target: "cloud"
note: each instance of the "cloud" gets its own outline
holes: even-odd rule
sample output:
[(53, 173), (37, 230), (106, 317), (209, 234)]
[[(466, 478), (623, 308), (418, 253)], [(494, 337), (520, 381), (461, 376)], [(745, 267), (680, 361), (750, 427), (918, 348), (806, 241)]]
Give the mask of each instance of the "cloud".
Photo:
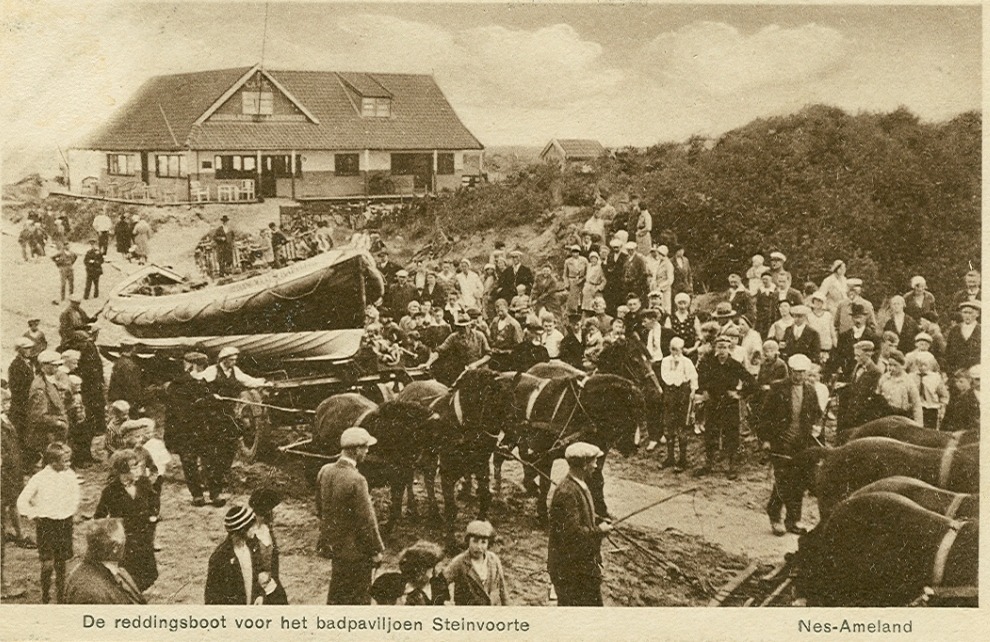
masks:
[(772, 86), (803, 82), (817, 77), (837, 67), (846, 57), (847, 43), (843, 35), (835, 29), (812, 24), (791, 28), (770, 25), (748, 35), (728, 24), (706, 21), (687, 25), (675, 31), (661, 34), (644, 47), (643, 69), (651, 70), (666, 83), (692, 85), (710, 94), (725, 95)]
[[(603, 47), (598, 43), (584, 39), (568, 24), (557, 24), (531, 30), (513, 29), (500, 26), (486, 26), (457, 30), (448, 30), (418, 22), (378, 15), (363, 14), (341, 18), (338, 26), (348, 37), (347, 47), (338, 53), (340, 57), (365, 61), (369, 69), (421, 71), (430, 68), (446, 92), (460, 104), (477, 105), (548, 108), (595, 93), (606, 92), (622, 79), (623, 73), (603, 63)], [(396, 56), (396, 43), (401, 43), (401, 56)]]

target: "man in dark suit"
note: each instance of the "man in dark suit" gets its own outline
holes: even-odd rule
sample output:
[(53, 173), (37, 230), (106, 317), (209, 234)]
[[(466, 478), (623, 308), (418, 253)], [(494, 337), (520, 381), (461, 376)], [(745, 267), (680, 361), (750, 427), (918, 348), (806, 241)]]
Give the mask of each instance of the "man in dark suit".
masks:
[(746, 316), (750, 318), (755, 318), (755, 306), (752, 297), (747, 289), (744, 285), (740, 275), (734, 273), (729, 275), (728, 280), (729, 286), (728, 293), (728, 299), (732, 307), (738, 314)]
[(614, 238), (610, 243), (611, 251), (603, 263), (603, 270), (606, 282), (602, 295), (606, 303), (605, 311), (610, 315), (615, 315), (617, 307), (622, 304), (627, 293), (624, 289), (624, 283), (623, 278), (628, 257), (622, 250), (622, 244), (620, 240)]
[(552, 499), (549, 513), (548, 550), (548, 571), (557, 594), (559, 606), (603, 606), (601, 591), (601, 541), (611, 529), (611, 523), (596, 516), (588, 481), (597, 466), (597, 460), (603, 453), (597, 446), (577, 441), (566, 448), (565, 455), (569, 469), (568, 475), (557, 487)]
[(851, 313), (852, 327), (838, 335), (835, 358), (830, 360), (833, 372), (841, 371), (840, 380), (849, 382), (856, 366), (854, 351), (855, 344), (862, 341), (870, 341), (874, 346), (875, 351), (880, 347), (880, 337), (867, 325), (868, 317), (868, 310), (862, 305), (855, 303), (851, 305)]
[(798, 353), (806, 356), (815, 364), (820, 360), (821, 348), (820, 338), (817, 331), (807, 325), (807, 319), (810, 309), (803, 305), (795, 305), (790, 311), (795, 322), (785, 330), (781, 352), (786, 359)]
[(400, 316), (406, 312), (410, 302), (419, 300), (419, 292), (410, 281), (409, 273), (404, 269), (400, 269), (395, 274), (395, 282), (388, 287), (386, 295), (384, 299), (385, 306), (396, 314)]
[(207, 383), (200, 378), (200, 373), (208, 366), (208, 357), (203, 353), (189, 352), (183, 357), (183, 372), (168, 385), (169, 412), (164, 435), (165, 446), (179, 457), (186, 485), (190, 492), (193, 505), (199, 507), (205, 505), (204, 492), (204, 475), (208, 472), (207, 438), (212, 417), (219, 408), (213, 400), (211, 391)]
[(11, 397), (11, 403), (9, 417), (19, 437), (20, 443), (25, 444), (28, 437), (28, 408), (29, 394), (35, 375), (35, 368), (30, 357), (34, 342), (24, 337), (20, 337), (15, 340), (16, 355), (9, 365), (7, 371)]
[(946, 343), (945, 360), (948, 372), (954, 373), (958, 369), (970, 367), (979, 363), (981, 355), (981, 324), (977, 321), (981, 308), (981, 302), (977, 300), (962, 302), (959, 306), (962, 322), (952, 327), (947, 334)]
[(518, 251), (513, 251), (508, 254), (509, 264), (508, 268), (501, 273), (498, 288), (498, 294), (497, 298), (503, 298), (508, 302), (517, 294), (517, 286), (521, 284), (526, 285), (527, 292), (531, 292), (534, 281), (534, 274), (530, 268), (522, 264), (522, 253)]
[(856, 342), (853, 348), (854, 360), (848, 382), (836, 384), (839, 391), (839, 409), (837, 419), (837, 429), (839, 433), (856, 427), (874, 418), (876, 403), (876, 391), (882, 371), (873, 359), (875, 345), (871, 340), (866, 339)]
[[(215, 550), (209, 559), (204, 603), (208, 605), (246, 605), (261, 604), (266, 593), (275, 589), (269, 577), (264, 586), (259, 582), (260, 558), (258, 544), (256, 537), (256, 515), (252, 509), (240, 506), (231, 506), (224, 519), (224, 526), (228, 536)], [(247, 586), (251, 587), (250, 596), (247, 595)]]
[(377, 267), (383, 278), (385, 283), (386, 291), (395, 283), (397, 274), (403, 267), (391, 261), (387, 249), (382, 248), (378, 253), (378, 258)]
[(318, 551), (333, 560), (328, 596), (328, 604), (368, 605), (371, 601), (370, 592), (374, 567), (381, 561), (384, 548), (380, 535), (366, 479), (357, 468), (367, 455), (369, 448), (377, 442), (364, 428), (354, 427), (345, 430), (340, 437), (341, 455), (335, 463), (325, 465), (318, 473), (316, 495), (317, 513), (321, 523)]
[[(821, 411), (814, 386), (805, 380), (807, 372), (811, 367), (811, 360), (804, 354), (795, 354), (789, 358), (787, 363), (790, 373), (788, 380), (772, 384), (764, 399), (758, 418), (757, 431), (765, 448), (770, 452), (774, 475), (774, 482), (767, 508), (774, 534), (779, 536), (787, 532), (800, 534), (805, 532), (800, 523), (805, 486), (804, 477), (805, 472), (792, 465), (794, 455), (817, 443), (812, 430), (821, 420)], [(786, 513), (781, 523), (782, 508)]]
[(218, 266), (219, 276), (226, 276), (231, 271), (233, 264), (233, 253), (235, 237), (233, 231), (228, 224), (229, 218), (226, 214), (221, 217), (221, 223), (212, 235)]
[(146, 600), (130, 575), (120, 564), (125, 548), (125, 533), (120, 519), (101, 519), (93, 522), (86, 536), (87, 546), (85, 557), (69, 574), (66, 585), (65, 602), (69, 604), (146, 604)]
[(29, 391), (28, 402), (28, 423), (30, 427), (30, 438), (27, 443), (22, 443), (22, 448), (30, 453), (30, 457), (34, 461), (50, 442), (66, 440), (69, 423), (64, 394), (56, 385), (55, 381), (58, 368), (63, 363), (60, 355), (53, 351), (44, 351), (38, 357), (40, 372), (33, 380)]

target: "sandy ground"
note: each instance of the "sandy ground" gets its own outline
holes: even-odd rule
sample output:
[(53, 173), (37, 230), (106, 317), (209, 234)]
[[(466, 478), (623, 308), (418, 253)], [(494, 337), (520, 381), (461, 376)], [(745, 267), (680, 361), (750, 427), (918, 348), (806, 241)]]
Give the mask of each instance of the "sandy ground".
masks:
[[(795, 536), (772, 537), (763, 508), (771, 485), (766, 468), (754, 453), (739, 480), (729, 481), (720, 475), (699, 479), (660, 468), (660, 450), (625, 459), (614, 453), (606, 466), (607, 495), (612, 513), (619, 517), (663, 497), (693, 487), (697, 489), (632, 518), (625, 524), (625, 532), (654, 554), (651, 559), (626, 540), (616, 537), (605, 542), (606, 572), (605, 592), (609, 603), (633, 605), (695, 605), (707, 603), (716, 588), (753, 559), (776, 562), (797, 546)], [(163, 495), (162, 519), (158, 531), (160, 580), (147, 592), (150, 603), (201, 603), (204, 577), (209, 554), (222, 537), (222, 508), (192, 508), (177, 465), (173, 463)], [(237, 463), (234, 501), (242, 501), (262, 480), (271, 479), (290, 497), (279, 509), (277, 523), (282, 549), (282, 576), (293, 603), (323, 603), (331, 564), (314, 553), (317, 524), (307, 483), (284, 469), (257, 463), (248, 466)], [(0, 329), (2, 333), (2, 361), (5, 367), (13, 356), (12, 341), (25, 330), (27, 317), (38, 315), (51, 345), (58, 345), (58, 315), (63, 306), (51, 304), (58, 294), (58, 269), (47, 259), (24, 263), (16, 239), (19, 227), (3, 219)], [(533, 501), (518, 491), (519, 465), (507, 463), (501, 498), (495, 502), (492, 518), (500, 530), (499, 552), (504, 558), (513, 603), (547, 604), (548, 582), (545, 571), (546, 536), (536, 527)], [(227, 210), (235, 227), (253, 231), (277, 217), (278, 201), (247, 207), (216, 206), (149, 213), (173, 220), (162, 223), (151, 240), (151, 261), (192, 273), (192, 248)], [(8, 547), (6, 565), (8, 582), (29, 589), (24, 601), (34, 603), (41, 600), (36, 578), (38, 565), (35, 551)], [(429, 523), (404, 520), (390, 539), (388, 565), (402, 548), (421, 537), (441, 542), (442, 533)], [(97, 467), (82, 471), (83, 495), (82, 515), (91, 515), (106, 475)], [(139, 268), (119, 258), (111, 247), (100, 291), (104, 295), (124, 276)], [(805, 521), (815, 523), (814, 500), (807, 502)], [(105, 298), (82, 304), (90, 314), (99, 309)], [(81, 258), (77, 270), (76, 287), (83, 287)], [(76, 530), (77, 554), (83, 550), (80, 526)], [(554, 478), (564, 475), (563, 462), (557, 462)], [(470, 517), (470, 507), (462, 511), (462, 522)], [(379, 503), (386, 501), (382, 491), (375, 491)], [(81, 257), (84, 247), (73, 246)]]

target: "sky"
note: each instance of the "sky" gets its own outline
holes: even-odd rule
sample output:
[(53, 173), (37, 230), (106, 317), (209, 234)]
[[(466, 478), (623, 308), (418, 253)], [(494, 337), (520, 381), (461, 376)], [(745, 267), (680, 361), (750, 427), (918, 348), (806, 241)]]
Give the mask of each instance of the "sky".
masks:
[(5, 1), (0, 26), (0, 96), (4, 183), (57, 160), (58, 151), (77, 143), (121, 106), (149, 76), (263, 63), (268, 68), (432, 73), (463, 122), (486, 145), (541, 145), (553, 137), (596, 138), (609, 147), (648, 145), (700, 135), (715, 136), (759, 117), (792, 113), (808, 104), (825, 103), (851, 111), (890, 111), (903, 105), (927, 121), (941, 121), (981, 106), (981, 11), (979, 6), (855, 6), (705, 5), (530, 3), (520, 4), (312, 3), (162, 2)]

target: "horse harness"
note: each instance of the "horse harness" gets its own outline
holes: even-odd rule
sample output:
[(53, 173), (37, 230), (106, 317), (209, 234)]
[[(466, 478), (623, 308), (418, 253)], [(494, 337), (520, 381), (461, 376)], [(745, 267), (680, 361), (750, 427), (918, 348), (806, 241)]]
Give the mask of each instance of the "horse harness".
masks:
[(964, 522), (957, 520), (952, 520), (948, 530), (943, 537), (936, 552), (933, 568), (932, 579), (932, 586), (937, 587), (941, 585), (944, 579), (945, 568), (949, 554), (954, 543)]
[[(524, 410), (514, 405), (516, 411), (523, 411), (522, 416), (526, 422), (533, 426), (544, 430), (548, 429), (553, 430), (554, 423), (557, 419), (564, 401), (569, 393), (573, 395), (574, 403), (553, 442), (546, 452), (567, 448), (580, 435), (580, 431), (568, 435), (568, 429), (571, 425), (579, 408), (597, 433), (598, 427), (591, 415), (580, 400), (580, 393), (577, 388), (583, 387), (586, 379), (567, 379), (567, 386), (560, 386), (558, 390), (546, 391), (547, 386), (554, 380), (550, 379), (542, 379), (530, 393)], [(548, 421), (534, 421), (533, 416), (538, 403), (545, 392), (557, 393), (558, 395)]]
[(938, 485), (943, 488), (947, 488), (947, 484), (950, 477), (951, 470), (955, 454), (959, 446), (960, 441), (965, 431), (958, 431), (953, 433), (950, 440), (942, 454), (940, 465), (938, 481)]
[(950, 519), (954, 519), (957, 512), (963, 502), (967, 497), (967, 495), (963, 493), (956, 493), (946, 510), (945, 516)]

